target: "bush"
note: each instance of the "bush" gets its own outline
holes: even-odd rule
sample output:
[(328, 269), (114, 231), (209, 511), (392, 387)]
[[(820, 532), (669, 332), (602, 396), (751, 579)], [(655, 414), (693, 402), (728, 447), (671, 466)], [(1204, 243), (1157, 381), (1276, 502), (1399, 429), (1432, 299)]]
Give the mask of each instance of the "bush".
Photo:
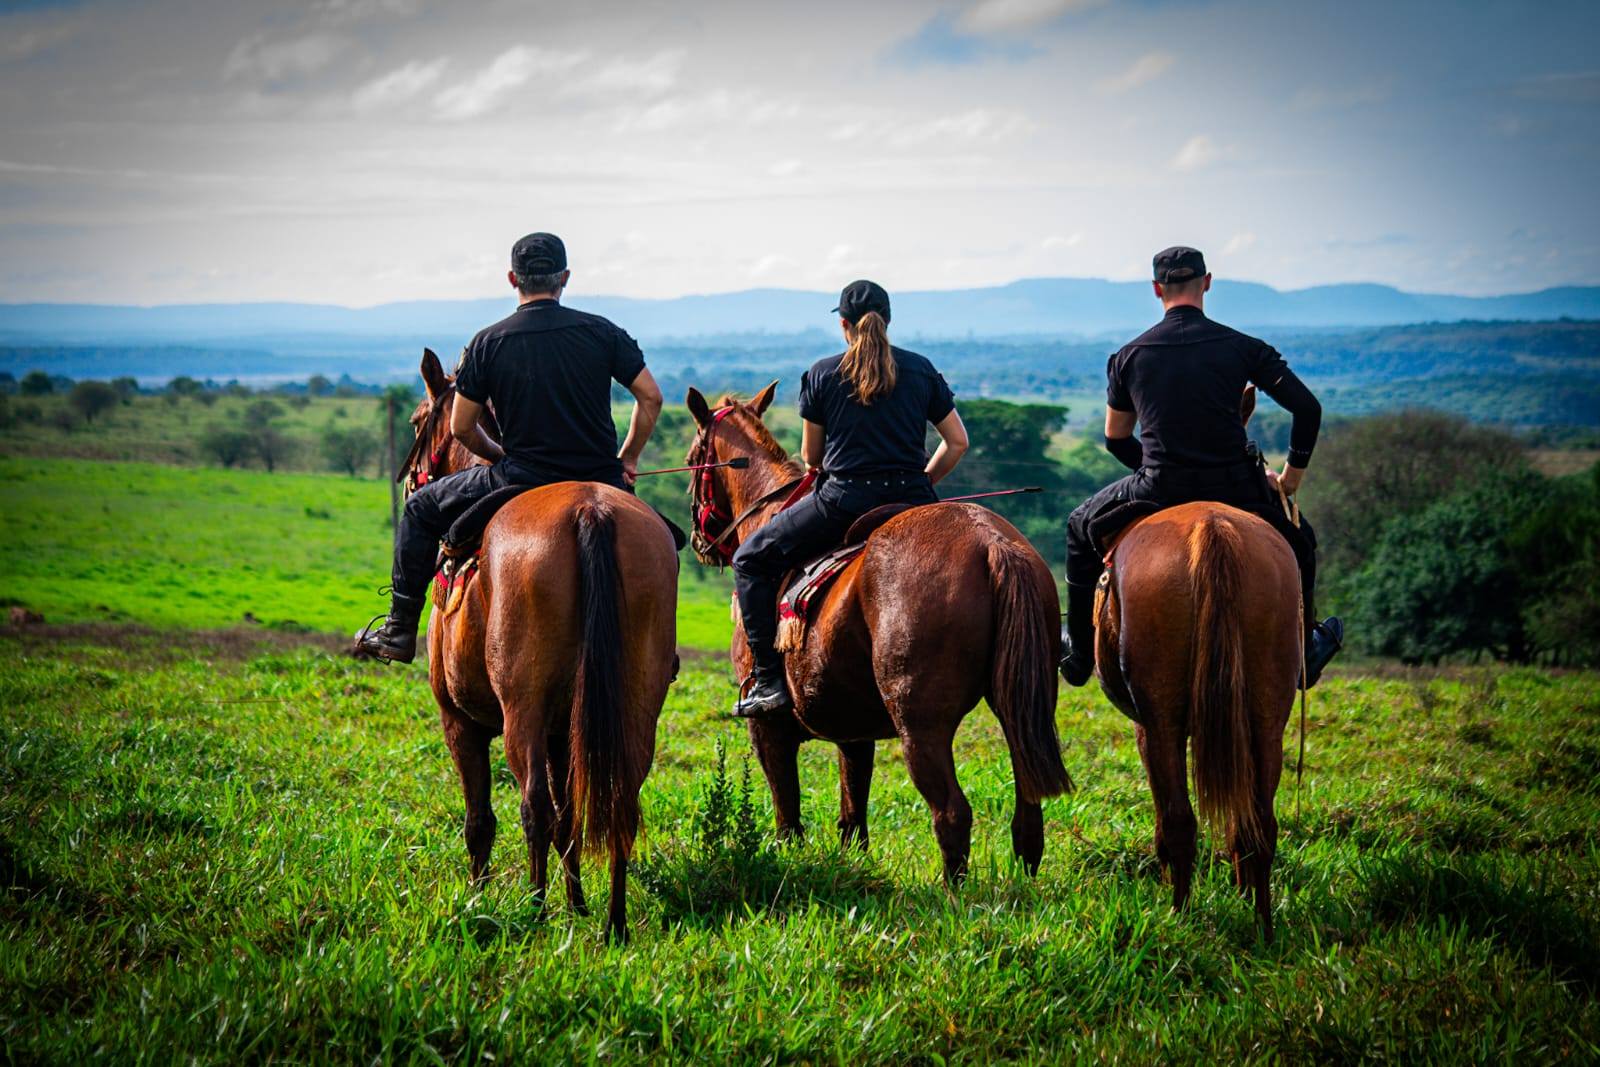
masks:
[(15, 413), (17, 421), (22, 423), (39, 424), (43, 417), (43, 411), (39, 404), (32, 402), (24, 401), (16, 404)]
[(35, 370), (27, 373), (19, 383), (18, 388), (21, 395), (34, 397), (51, 394), (54, 389), (54, 383), (48, 374), (40, 370)]
[(369, 466), (380, 451), (380, 446), (376, 434), (366, 428), (358, 427), (346, 429), (330, 424), (323, 431), (321, 445), (322, 452), (331, 469), (345, 472), (353, 477), (358, 475)]
[(138, 392), (138, 385), (136, 379), (126, 376), (113, 379), (109, 384), (116, 392), (121, 402), (125, 405), (131, 404), (132, 399)]
[(119, 401), (119, 395), (112, 386), (103, 381), (86, 380), (75, 383), (68, 397), (69, 404), (83, 416), (86, 423), (92, 423), (97, 416), (117, 405)]
[(215, 458), (224, 468), (231, 468), (240, 462), (250, 454), (252, 445), (250, 435), (241, 430), (213, 423), (204, 432), (199, 440), (200, 447), (204, 453)]

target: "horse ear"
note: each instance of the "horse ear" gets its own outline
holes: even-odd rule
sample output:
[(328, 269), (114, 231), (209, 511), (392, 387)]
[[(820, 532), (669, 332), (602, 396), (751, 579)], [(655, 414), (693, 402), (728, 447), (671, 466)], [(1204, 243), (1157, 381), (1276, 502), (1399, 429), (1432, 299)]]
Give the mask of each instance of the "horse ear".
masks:
[(1247, 425), (1251, 418), (1256, 407), (1257, 397), (1257, 389), (1255, 385), (1251, 384), (1246, 386), (1241, 397), (1240, 407), (1241, 425)]
[(776, 379), (753, 398), (749, 405), (758, 416), (764, 413), (771, 405), (775, 397), (776, 389), (779, 383)]
[(699, 425), (703, 427), (711, 422), (712, 416), (704, 396), (695, 388), (691, 386), (687, 391), (685, 402), (691, 414)]
[(424, 348), (421, 364), (421, 374), (430, 399), (435, 399), (443, 393), (448, 387), (449, 382), (438, 356), (430, 348)]

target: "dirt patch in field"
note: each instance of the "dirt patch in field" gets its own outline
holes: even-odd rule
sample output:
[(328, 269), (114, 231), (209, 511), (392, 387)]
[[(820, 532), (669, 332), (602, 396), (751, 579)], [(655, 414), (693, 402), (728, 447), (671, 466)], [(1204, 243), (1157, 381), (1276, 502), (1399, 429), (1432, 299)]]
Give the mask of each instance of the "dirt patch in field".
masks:
[(157, 629), (137, 624), (91, 623), (0, 625), (0, 640), (17, 642), (24, 654), (43, 652), (68, 655), (74, 646), (107, 649), (146, 661), (165, 662), (202, 657), (234, 661), (248, 660), (265, 653), (311, 648), (338, 654), (349, 648), (349, 638), (335, 634), (285, 632), (246, 626), (206, 630)]

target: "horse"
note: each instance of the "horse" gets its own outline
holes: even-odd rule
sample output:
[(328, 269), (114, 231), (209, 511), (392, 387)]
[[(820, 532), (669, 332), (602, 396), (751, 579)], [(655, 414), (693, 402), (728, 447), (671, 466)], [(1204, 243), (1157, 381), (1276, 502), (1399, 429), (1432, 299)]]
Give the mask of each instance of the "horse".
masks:
[[(1011, 826), (1013, 852), (1034, 875), (1044, 852), (1041, 800), (1070, 790), (1054, 723), (1059, 598), (1048, 566), (1020, 532), (995, 513), (973, 504), (941, 503), (911, 508), (885, 521), (866, 539), (864, 552), (841, 570), (799, 648), (786, 653), (787, 676), (795, 704), (792, 717), (748, 722), (749, 735), (772, 794), (780, 837), (802, 836), (797, 759), (799, 745), (815, 736), (838, 746), (840, 813), (837, 824), (843, 846), (868, 844), (867, 809), (876, 741), (899, 737), (910, 776), (931, 811), (947, 884), (957, 884), (967, 872), (972, 810), (957, 780), (951, 742), (962, 719), (985, 697), (995, 712), (1011, 752), (1016, 806)], [(725, 564), (742, 536), (773, 518), (802, 474), (761, 421), (775, 394), (776, 381), (747, 403), (725, 395), (713, 411), (699, 391), (689, 388), (686, 402), (698, 428), (687, 463), (715, 462), (719, 456), (749, 457), (747, 467), (713, 467), (692, 483), (698, 552), (707, 564)], [(742, 627), (736, 625), (729, 654), (737, 675), (747, 677), (752, 663)]]
[(1186, 743), (1192, 747), (1195, 794), (1201, 815), (1226, 833), (1237, 887), (1247, 896), (1253, 892), (1256, 912), (1265, 940), (1273, 939), (1270, 880), (1278, 832), (1273, 806), (1283, 766), (1283, 736), (1298, 685), (1304, 635), (1296, 558), (1281, 534), (1261, 518), (1221, 503), (1195, 502), (1159, 511), (1126, 529), (1114, 543), (1096, 603), (1096, 669), (1105, 695), (1136, 724), (1136, 741), (1156, 806), (1156, 855), (1172, 881), (1174, 910), (1183, 910), (1189, 899), (1196, 852), (1197, 824), (1186, 781)]
[[(627, 942), (625, 875), (639, 823), (638, 793), (653, 761), (657, 721), (675, 670), (677, 561), (672, 535), (660, 517), (630, 493), (595, 483), (561, 482), (530, 490), (505, 503), (483, 531), (480, 569), (449, 614), (436, 597), (428, 625), (429, 680), (465, 797), (464, 834), (473, 885), (485, 885), (497, 823), (490, 804), (490, 741), (503, 733), (507, 761), (521, 791), (521, 818), (535, 894), (542, 908), (548, 886), (548, 854), (553, 842), (563, 868), (569, 905), (577, 915), (588, 914), (579, 872), (582, 851), (609, 850), (611, 887), (605, 937)], [(402, 475), (408, 488), (480, 461), (449, 435), (455, 385), (431, 351), (425, 351), (421, 369), (427, 393), (411, 418), (418, 436)]]

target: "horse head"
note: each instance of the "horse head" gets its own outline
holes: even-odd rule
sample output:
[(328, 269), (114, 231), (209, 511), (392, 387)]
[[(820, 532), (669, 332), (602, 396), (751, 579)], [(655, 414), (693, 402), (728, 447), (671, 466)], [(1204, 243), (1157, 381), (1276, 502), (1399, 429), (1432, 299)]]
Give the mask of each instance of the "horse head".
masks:
[[(404, 483), (406, 495), (430, 481), (482, 461), (454, 439), (451, 426), (455, 390), (454, 377), (445, 372), (438, 357), (431, 349), (424, 348), (420, 369), (426, 392), (410, 417), (415, 439), (396, 479)], [(479, 419), (492, 436), (499, 439), (498, 425), (487, 405)]]
[(696, 550), (703, 562), (713, 565), (725, 565), (739, 542), (738, 530), (721, 539), (714, 551), (709, 547), (735, 518), (779, 487), (798, 478), (802, 471), (772, 435), (761, 417), (774, 401), (778, 381), (774, 381), (748, 401), (727, 393), (713, 405), (693, 386), (687, 390), (686, 404), (698, 427), (685, 461), (691, 465), (713, 464), (744, 456), (750, 461), (746, 468), (718, 467), (697, 471), (691, 479), (690, 492), (696, 535)]

